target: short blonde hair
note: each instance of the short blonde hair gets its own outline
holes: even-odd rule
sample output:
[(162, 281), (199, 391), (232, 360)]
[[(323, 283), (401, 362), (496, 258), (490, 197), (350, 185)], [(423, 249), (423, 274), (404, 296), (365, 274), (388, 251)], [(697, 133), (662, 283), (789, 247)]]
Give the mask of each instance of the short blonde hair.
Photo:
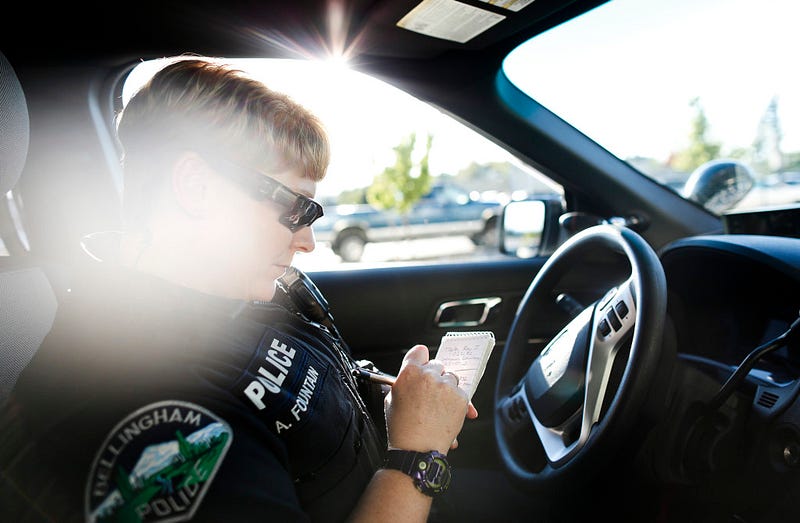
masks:
[(164, 165), (159, 163), (174, 157), (175, 151), (186, 150), (222, 155), (234, 162), (269, 174), (295, 169), (312, 180), (319, 181), (324, 177), (330, 160), (330, 144), (325, 128), (316, 116), (285, 94), (274, 91), (232, 66), (208, 60), (182, 57), (161, 69), (132, 97), (118, 118), (117, 133), (124, 152), (126, 214), (136, 208), (139, 215), (162, 181), (156, 178)]

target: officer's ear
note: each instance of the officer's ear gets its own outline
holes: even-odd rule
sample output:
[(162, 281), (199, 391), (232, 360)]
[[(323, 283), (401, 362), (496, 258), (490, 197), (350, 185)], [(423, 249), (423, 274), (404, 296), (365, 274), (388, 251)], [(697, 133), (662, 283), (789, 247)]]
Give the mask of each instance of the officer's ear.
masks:
[(208, 215), (211, 203), (211, 196), (210, 192), (212, 181), (213, 170), (201, 156), (191, 151), (182, 152), (172, 165), (171, 182), (175, 200), (180, 209), (192, 218), (202, 218)]

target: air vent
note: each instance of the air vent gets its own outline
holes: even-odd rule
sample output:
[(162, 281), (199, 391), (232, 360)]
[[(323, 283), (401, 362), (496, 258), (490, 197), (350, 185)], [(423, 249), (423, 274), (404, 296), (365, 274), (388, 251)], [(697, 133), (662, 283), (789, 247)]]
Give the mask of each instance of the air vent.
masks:
[(762, 391), (757, 401), (757, 404), (767, 409), (773, 408), (779, 399), (779, 395), (766, 391)]

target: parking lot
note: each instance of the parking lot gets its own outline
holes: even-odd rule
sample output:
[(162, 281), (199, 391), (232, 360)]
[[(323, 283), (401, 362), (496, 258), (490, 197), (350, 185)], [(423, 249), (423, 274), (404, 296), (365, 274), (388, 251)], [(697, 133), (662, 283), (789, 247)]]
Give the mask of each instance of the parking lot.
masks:
[(333, 268), (340, 269), (350, 266), (360, 268), (400, 263), (415, 263), (433, 260), (449, 260), (453, 261), (464, 260), (491, 259), (503, 256), (496, 247), (477, 246), (466, 236), (443, 237), (375, 243), (370, 243), (366, 245), (362, 261), (357, 263), (344, 263), (331, 249), (327, 243), (318, 242), (315, 251), (308, 254), (298, 253), (295, 258), (295, 266), (304, 271), (324, 270)]

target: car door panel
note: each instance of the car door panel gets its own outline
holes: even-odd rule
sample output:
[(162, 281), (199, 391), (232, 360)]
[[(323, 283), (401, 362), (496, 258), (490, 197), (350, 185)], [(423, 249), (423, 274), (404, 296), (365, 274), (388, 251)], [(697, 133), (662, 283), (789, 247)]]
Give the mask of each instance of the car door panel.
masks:
[(414, 266), (335, 271), (310, 271), (309, 275), (329, 302), (337, 325), (355, 356), (385, 360), (384, 354), (407, 350), (417, 342), (437, 346), (442, 335), (453, 328), (437, 326), (434, 322), (439, 305), (452, 301), (497, 296), (503, 300), (483, 325), (465, 328), (461, 330), (493, 330), (499, 342), (503, 340), (509, 327), (518, 302), (546, 258), (536, 258), (528, 260), (507, 260), (457, 264)]
[[(459, 458), (474, 467), (478, 462), (490, 468), (496, 464), (485, 450), (492, 442), (492, 404), (497, 364), (518, 305), (526, 289), (547, 258), (536, 258), (525, 260), (505, 260), (489, 262), (365, 269), (357, 270), (312, 272), (308, 274), (329, 302), (337, 327), (357, 359), (368, 359), (384, 372), (396, 374), (406, 350), (419, 343), (428, 345), (433, 357), (442, 335), (451, 330), (489, 330), (495, 333), (496, 344), (482, 380), (473, 398), (473, 402), (479, 412), (479, 418), (466, 422), (459, 440), (463, 444)], [(465, 327), (439, 327), (434, 320), (441, 304), (484, 297), (501, 298), (483, 324)]]

